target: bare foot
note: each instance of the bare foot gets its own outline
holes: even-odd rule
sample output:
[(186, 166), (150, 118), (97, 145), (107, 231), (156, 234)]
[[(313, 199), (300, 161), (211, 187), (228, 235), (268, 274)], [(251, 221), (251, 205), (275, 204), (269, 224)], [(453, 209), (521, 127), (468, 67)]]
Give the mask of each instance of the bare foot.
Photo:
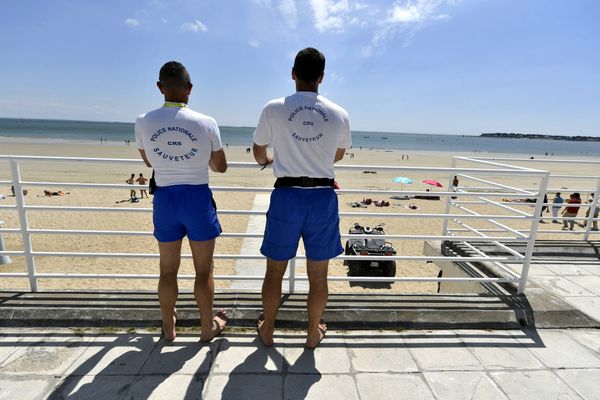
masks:
[(211, 332), (207, 335), (202, 331), (200, 342), (210, 342), (214, 338), (220, 335), (227, 324), (229, 319), (226, 313), (223, 309), (219, 309), (215, 315), (212, 320), (212, 328)]
[(306, 341), (305, 346), (310, 349), (314, 349), (318, 346), (325, 336), (327, 331), (327, 327), (324, 321), (322, 319), (318, 326), (317, 334), (316, 334), (311, 335), (309, 334)]
[(274, 342), (273, 335), (273, 331), (272, 329), (269, 333), (264, 326), (264, 314), (262, 313), (258, 316), (257, 323), (257, 333), (261, 341), (265, 346), (269, 347), (273, 346)]
[(169, 341), (173, 341), (176, 337), (176, 326), (177, 314), (176, 309), (174, 309), (172, 319), (172, 324), (163, 320), (162, 327), (162, 333), (166, 340)]

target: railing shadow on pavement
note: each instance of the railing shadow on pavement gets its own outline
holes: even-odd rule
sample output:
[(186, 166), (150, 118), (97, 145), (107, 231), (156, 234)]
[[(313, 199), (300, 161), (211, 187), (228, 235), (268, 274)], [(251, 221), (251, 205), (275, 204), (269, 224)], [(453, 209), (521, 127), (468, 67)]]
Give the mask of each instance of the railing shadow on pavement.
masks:
[[(537, 348), (546, 347), (535, 329), (504, 331), (427, 331), (329, 332), (317, 350), (304, 349), (303, 336), (281, 330), (275, 335), (276, 345), (270, 348), (262, 346), (255, 332), (234, 330), (229, 330), (211, 344), (202, 344), (197, 341), (198, 335), (186, 332), (179, 335), (174, 343), (157, 340), (158, 334), (141, 332), (105, 333), (91, 331), (23, 332), (0, 332), (0, 346), (36, 347), (72, 348), (77, 345), (82, 347), (80, 354), (64, 374), (48, 399), (126, 398), (147, 398), (153, 395), (172, 394), (179, 398), (190, 399), (202, 398), (207, 391), (220, 393), (223, 399), (258, 398), (268, 390), (291, 392), (294, 398), (305, 398), (313, 385), (320, 381), (322, 376), (314, 356), (321, 350), (340, 348), (351, 350), (362, 348), (388, 350), (396, 348), (413, 349), (492, 348)], [(225, 351), (233, 352), (223, 364), (215, 366), (217, 356)], [(249, 353), (244, 348), (254, 350), (244, 359), (236, 359), (237, 351), (244, 355)], [(0, 372), (8, 365), (1, 363)], [(267, 368), (269, 361), (276, 366)]]
[[(184, 344), (166, 342), (163, 338), (155, 342), (156, 335), (135, 333), (127, 334), (106, 335), (117, 339), (107, 343), (87, 343), (88, 351), (92, 350), (97, 345), (100, 349), (80, 364), (69, 374), (65, 376), (49, 396), (49, 400), (68, 399), (117, 398), (149, 398), (152, 393), (167, 380), (174, 377), (186, 364), (200, 353), (203, 348), (207, 349), (201, 362), (194, 370), (184, 376), (184, 379), (190, 378), (183, 399), (196, 399), (201, 398), (204, 383), (216, 354), (228, 348), (227, 341), (222, 338), (207, 345), (196, 341)], [(128, 349), (112, 360), (111, 356), (120, 352), (123, 348)], [(86, 351), (79, 357), (85, 357)], [(173, 346), (179, 349), (172, 351)], [(182, 386), (178, 383), (178, 389)]]

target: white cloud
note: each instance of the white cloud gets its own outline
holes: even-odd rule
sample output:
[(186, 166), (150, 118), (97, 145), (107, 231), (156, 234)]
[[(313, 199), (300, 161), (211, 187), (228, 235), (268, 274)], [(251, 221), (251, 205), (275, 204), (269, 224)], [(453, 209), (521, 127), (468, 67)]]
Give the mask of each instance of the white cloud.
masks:
[(131, 27), (136, 27), (140, 25), (140, 21), (136, 19), (132, 18), (129, 18), (125, 20), (125, 24)]
[[(391, 41), (398, 41), (405, 46), (409, 45), (417, 32), (429, 23), (451, 19), (449, 10), (462, 2), (462, 0), (395, 0), (391, 1), (359, 0), (305, 0), (301, 2), (297, 0), (251, 0), (254, 4), (265, 9), (272, 16), (277, 16), (281, 22), (289, 29), (296, 30), (306, 16), (312, 17), (312, 24), (317, 33), (333, 33), (341, 35), (351, 35), (359, 41), (362, 36), (362, 55), (367, 56), (373, 54), (376, 49)], [(305, 4), (310, 6), (308, 13), (300, 7)]]
[(295, 0), (281, 0), (278, 6), (279, 11), (286, 24), (292, 28), (296, 28), (298, 20), (298, 14), (296, 5)]
[(207, 26), (200, 21), (198, 20), (193, 21), (195, 22), (187, 22), (181, 25), (181, 30), (185, 31), (196, 32), (205, 32), (208, 30)]
[(411, 4), (406, 6), (398, 5), (394, 6), (390, 13), (389, 22), (393, 23), (397, 23), (416, 22), (422, 19), (423, 17), (422, 11), (415, 5)]
[(249, 43), (250, 46), (254, 48), (256, 48), (260, 47), (260, 42), (256, 40), (250, 40)]
[(347, 0), (310, 0), (310, 3), (314, 18), (314, 26), (320, 32), (344, 32), (349, 25), (358, 26), (363, 24), (358, 21), (366, 22), (363, 14), (374, 13), (378, 11), (372, 6), (363, 2)]
[(445, 20), (451, 17), (447, 14), (440, 13), (440, 9), (445, 6), (454, 6), (461, 0), (397, 0), (387, 12), (387, 18), (380, 22), (372, 37), (370, 43), (361, 50), (362, 55), (366, 57), (370, 56), (378, 47), (387, 42), (396, 38), (400, 38), (403, 46), (408, 46), (411, 42), (417, 32), (423, 27), (425, 22)]
[(346, 0), (335, 1), (327, 0), (310, 0), (311, 7), (314, 13), (315, 27), (319, 32), (334, 31), (341, 31), (344, 27), (344, 15), (348, 10), (348, 1)]
[[(296, 0), (252, 0), (252, 2), (259, 7), (263, 8), (270, 14), (275, 17), (284, 25), (293, 30), (297, 28), (299, 16), (298, 15), (298, 8), (296, 4)], [(278, 1), (276, 5), (273, 2)]]

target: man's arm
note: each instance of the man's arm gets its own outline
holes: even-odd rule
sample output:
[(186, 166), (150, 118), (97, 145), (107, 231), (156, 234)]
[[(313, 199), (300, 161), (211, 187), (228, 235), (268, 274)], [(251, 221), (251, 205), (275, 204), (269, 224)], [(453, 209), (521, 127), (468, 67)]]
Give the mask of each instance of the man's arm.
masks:
[(152, 166), (147, 158), (145, 151), (146, 150), (140, 149), (138, 149), (144, 162), (147, 167), (152, 168)]
[(209, 166), (212, 171), (216, 172), (225, 173), (228, 167), (224, 150), (220, 148), (220, 150), (211, 152), (211, 157), (209, 161)]
[(335, 157), (334, 159), (334, 163), (338, 162), (338, 161), (342, 160), (345, 154), (346, 149), (344, 148), (338, 148), (336, 151)]
[(268, 145), (261, 146), (254, 143), (253, 146), (253, 154), (256, 161), (259, 165), (267, 165), (272, 163), (273, 161), (272, 157), (270, 157), (267, 153), (267, 149)]

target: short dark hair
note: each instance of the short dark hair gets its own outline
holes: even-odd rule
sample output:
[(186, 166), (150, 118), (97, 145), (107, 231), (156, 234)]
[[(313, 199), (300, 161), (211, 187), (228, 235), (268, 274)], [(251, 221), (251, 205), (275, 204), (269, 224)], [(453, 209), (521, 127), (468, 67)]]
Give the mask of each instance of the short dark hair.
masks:
[(315, 48), (309, 47), (299, 51), (295, 58), (293, 70), (297, 79), (309, 82), (314, 82), (318, 80), (324, 72), (325, 66), (325, 56)]
[(171, 88), (185, 88), (191, 84), (191, 79), (189, 74), (186, 68), (180, 63), (176, 61), (169, 61), (162, 66), (159, 73), (159, 82), (164, 86)]

